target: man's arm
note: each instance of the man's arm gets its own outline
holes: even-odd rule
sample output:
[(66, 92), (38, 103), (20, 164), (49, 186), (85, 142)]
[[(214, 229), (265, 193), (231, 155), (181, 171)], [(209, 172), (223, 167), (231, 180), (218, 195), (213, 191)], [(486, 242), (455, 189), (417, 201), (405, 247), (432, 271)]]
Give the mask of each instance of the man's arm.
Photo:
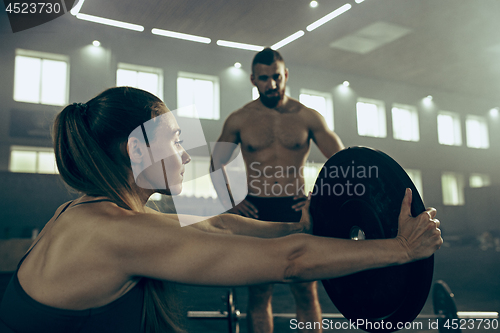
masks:
[(345, 148), (339, 136), (335, 133), (329, 129), (324, 118), (316, 111), (312, 109), (309, 109), (310, 113), (310, 135), (312, 139), (326, 158), (329, 158), (339, 151)]
[[(224, 198), (228, 190), (225, 182), (215, 178), (214, 174), (211, 172), (220, 169), (227, 180), (227, 176), (224, 167), (229, 161), (236, 147), (240, 143), (239, 132), (239, 128), (237, 122), (237, 116), (233, 113), (225, 121), (222, 132), (215, 145), (213, 148), (211, 159), (210, 172), (213, 184), (219, 198)], [(232, 207), (231, 202), (227, 203), (223, 202), (224, 207)], [(224, 144), (229, 143), (231, 144)]]
[[(237, 145), (241, 143), (239, 130), (240, 126), (237, 111), (231, 114), (225, 121), (222, 132), (213, 150), (211, 161), (211, 169), (216, 170), (220, 169), (227, 181), (227, 176), (224, 167), (229, 161)], [(231, 207), (230, 212), (250, 217), (258, 218), (258, 210), (249, 202), (244, 200), (235, 207), (232, 206), (232, 202), (222, 202), (223, 206), (227, 208)], [(224, 198), (229, 189), (228, 189), (225, 181), (218, 180), (213, 173), (210, 173), (214, 187), (220, 200)]]

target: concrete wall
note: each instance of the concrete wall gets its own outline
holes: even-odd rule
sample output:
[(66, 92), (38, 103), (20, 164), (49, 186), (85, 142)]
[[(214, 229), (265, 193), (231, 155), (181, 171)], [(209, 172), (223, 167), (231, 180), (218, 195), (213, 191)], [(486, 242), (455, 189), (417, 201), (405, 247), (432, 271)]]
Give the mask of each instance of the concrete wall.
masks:
[[(121, 62), (162, 68), (164, 73), (164, 100), (171, 109), (176, 109), (176, 86), (177, 72), (182, 71), (219, 76), (220, 82), (221, 120), (203, 120), (202, 125), (207, 141), (215, 141), (220, 133), (225, 118), (232, 112), (251, 100), (251, 84), (249, 80), (249, 70), (253, 52), (229, 49), (212, 45), (204, 45), (89, 23), (74, 19), (68, 15), (34, 29), (12, 34), (6, 20), (0, 20), (0, 172), (8, 169), (9, 150), (11, 145), (51, 146), (50, 137), (29, 139), (9, 136), (11, 113), (18, 110), (38, 112), (51, 119), (61, 108), (43, 105), (14, 102), (13, 97), (14, 63), (16, 48), (69, 55), (70, 59), (70, 89), (69, 102), (84, 102), (105, 89), (114, 85), (117, 63)], [(453, 111), (461, 114), (463, 142), (465, 142), (465, 115), (470, 114), (486, 116), (489, 109), (500, 104), (500, 100), (489, 101), (474, 97), (433, 90), (427, 87), (416, 87), (403, 84), (344, 74), (341, 68), (337, 71), (326, 71), (311, 65), (287, 63), (290, 73), (289, 85), (292, 98), (298, 98), (300, 88), (329, 92), (333, 94), (335, 130), (347, 146), (362, 145), (380, 149), (396, 159), (403, 167), (421, 170), (426, 204), (438, 207), (444, 230), (455, 232), (466, 232), (470, 223), (463, 220), (470, 206), (446, 207), (442, 205), (441, 182), (441, 171), (462, 172), (467, 180), (470, 173), (485, 173), (490, 175), (494, 184), (499, 184), (498, 163), (500, 159), (500, 121), (489, 121), (490, 148), (485, 150), (467, 148), (465, 144), (459, 147), (438, 145), (436, 115), (439, 110)], [(377, 99), (386, 102), (388, 138), (376, 138), (362, 137), (357, 134), (355, 104), (358, 97)], [(392, 125), (390, 110), (392, 103), (410, 104), (418, 107), (421, 140), (417, 142), (403, 142), (392, 138)], [(311, 151), (309, 160), (316, 162), (326, 161), (315, 146)], [(434, 104), (427, 108), (422, 102), (422, 98), (430, 94), (434, 95)], [(339, 84), (348, 79), (352, 85), (347, 89), (340, 89)], [(96, 38), (102, 43), (102, 48), (95, 48), (89, 45)], [(7, 198), (12, 194), (2, 186), (2, 197)], [(231, 66), (238, 60), (243, 66), (240, 70)], [(287, 51), (285, 46), (281, 51), (286, 61)], [(12, 200), (20, 204), (27, 205), (24, 200)]]

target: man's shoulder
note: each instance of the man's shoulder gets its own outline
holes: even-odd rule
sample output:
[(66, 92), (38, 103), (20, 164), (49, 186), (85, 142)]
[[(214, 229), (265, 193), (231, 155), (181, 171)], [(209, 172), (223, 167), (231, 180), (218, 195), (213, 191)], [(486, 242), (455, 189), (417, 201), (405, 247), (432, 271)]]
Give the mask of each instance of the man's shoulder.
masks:
[(241, 107), (241, 108), (234, 111), (229, 115), (228, 120), (232, 121), (236, 121), (243, 120), (250, 115), (256, 110), (260, 107), (259, 106), (256, 100), (253, 101), (248, 103)]
[(259, 109), (263, 107), (262, 103), (260, 103), (258, 99), (256, 99), (246, 104), (239, 109), (235, 111), (236, 114), (236, 112), (242, 115), (244, 114), (248, 114), (250, 112), (254, 110)]
[(307, 117), (316, 117), (320, 114), (317, 111), (305, 105), (299, 101), (290, 97), (288, 99), (288, 109), (291, 111), (296, 111)]

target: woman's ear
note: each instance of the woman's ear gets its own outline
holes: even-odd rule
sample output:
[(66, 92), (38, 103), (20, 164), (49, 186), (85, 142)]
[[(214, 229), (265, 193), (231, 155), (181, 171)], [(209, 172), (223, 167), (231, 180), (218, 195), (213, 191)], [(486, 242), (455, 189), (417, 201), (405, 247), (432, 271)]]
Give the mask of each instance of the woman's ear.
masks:
[(129, 156), (130, 160), (132, 164), (143, 164), (145, 158), (147, 157), (149, 158), (146, 145), (136, 138), (134, 137), (129, 137), (127, 144), (127, 152)]

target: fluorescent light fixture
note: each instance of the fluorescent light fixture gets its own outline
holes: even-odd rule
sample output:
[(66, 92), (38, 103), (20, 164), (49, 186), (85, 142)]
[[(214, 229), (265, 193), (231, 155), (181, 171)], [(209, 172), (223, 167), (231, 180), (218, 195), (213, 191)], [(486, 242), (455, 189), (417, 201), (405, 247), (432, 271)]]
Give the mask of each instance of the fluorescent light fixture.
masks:
[(265, 48), (262, 46), (254, 45), (242, 43), (233, 42), (222, 40), (218, 40), (216, 43), (217, 45), (227, 47), (240, 49), (253, 51), (257, 51), (257, 52), (262, 50)]
[(340, 15), (353, 7), (352, 6), (351, 4), (346, 4), (330, 13), (306, 27), (306, 30), (310, 32), (311, 31), (326, 23), (336, 17)]
[(499, 314), (498, 312), (489, 312), (471, 311), (457, 311), (457, 314), (459, 318), (479, 318), (483, 319), (488, 318), (498, 318)]
[(314, 0), (310, 2), (310, 7), (312, 8), (316, 8), (318, 6), (318, 2)]
[(242, 67), (241, 63), (237, 62), (234, 64), (235, 69), (236, 68), (241, 68)]
[(350, 86), (350, 82), (348, 81), (344, 81), (343, 84), (343, 86), (348, 87)]
[(303, 30), (301, 30), (297, 32), (286, 38), (271, 46), (271, 49), (276, 50), (284, 46), (301, 37), (305, 34)]
[(98, 47), (102, 44), (97, 40), (95, 40), (92, 42), (93, 46)]
[(80, 12), (82, 6), (85, 1), (86, 0), (79, 0), (76, 6), (73, 7), (70, 11), (71, 14), (75, 16)]
[(180, 39), (197, 42), (207, 44), (211, 43), (211, 39), (209, 38), (193, 35), (176, 32), (161, 29), (154, 28), (151, 32), (156, 35)]
[(356, 0), (354, 1), (358, 4), (363, 2), (366, 0)]
[(127, 29), (141, 32), (144, 31), (144, 27), (140, 25), (133, 24), (115, 20), (84, 14), (79, 14), (75, 15), (79, 19), (96, 23)]

